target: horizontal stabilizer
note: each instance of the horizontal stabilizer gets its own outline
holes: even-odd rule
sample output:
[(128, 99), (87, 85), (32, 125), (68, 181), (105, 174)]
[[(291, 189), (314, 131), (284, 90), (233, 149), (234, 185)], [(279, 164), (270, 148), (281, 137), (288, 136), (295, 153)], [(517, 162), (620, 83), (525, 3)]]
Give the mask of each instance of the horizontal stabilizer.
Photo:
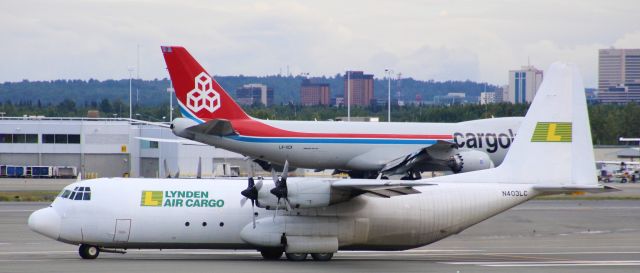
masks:
[(134, 137), (137, 139), (147, 141), (152, 141), (164, 143), (177, 143), (185, 145), (204, 146), (210, 146), (208, 145), (197, 142), (185, 139), (172, 139), (160, 138), (140, 137)]
[(535, 185), (533, 188), (534, 190), (546, 193), (561, 193), (582, 192), (597, 193), (610, 192), (621, 191), (621, 190), (611, 186), (603, 185), (559, 185)]
[(230, 121), (225, 119), (214, 119), (204, 123), (187, 128), (191, 132), (199, 133), (207, 135), (223, 136), (236, 135), (236, 131), (234, 130)]

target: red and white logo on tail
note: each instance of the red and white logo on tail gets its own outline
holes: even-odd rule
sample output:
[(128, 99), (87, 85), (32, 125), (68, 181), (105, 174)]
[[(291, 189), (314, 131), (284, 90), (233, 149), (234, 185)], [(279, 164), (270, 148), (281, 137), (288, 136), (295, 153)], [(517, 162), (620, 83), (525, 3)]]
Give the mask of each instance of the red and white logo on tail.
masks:
[(250, 118), (222, 87), (206, 71), (183, 47), (175, 46), (165, 46), (161, 47), (171, 79), (182, 115), (199, 123), (214, 119), (241, 120), (248, 120)]
[(205, 73), (203, 72), (194, 78), (194, 89), (187, 93), (187, 107), (194, 112), (198, 112), (204, 109), (212, 113), (220, 108), (221, 104), (220, 97), (219, 93), (215, 91), (212, 85), (212, 79)]

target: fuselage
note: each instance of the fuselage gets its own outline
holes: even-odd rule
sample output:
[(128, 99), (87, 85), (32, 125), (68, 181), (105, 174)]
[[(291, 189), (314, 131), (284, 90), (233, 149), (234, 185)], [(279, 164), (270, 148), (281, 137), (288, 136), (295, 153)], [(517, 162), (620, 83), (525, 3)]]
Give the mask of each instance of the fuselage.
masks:
[(431, 243), (457, 233), (470, 226), (534, 197), (539, 194), (526, 184), (454, 184), (441, 184), (415, 188), (422, 193), (390, 198), (381, 198), (365, 195), (359, 195), (346, 202), (315, 209), (294, 209), (290, 211), (279, 210), (277, 217), (273, 218), (275, 211), (256, 208), (257, 228), (252, 230), (252, 209), (250, 204), (241, 207), (241, 192), (245, 185), (245, 180), (230, 180), (130, 179), (114, 178), (88, 180), (69, 185), (65, 190), (84, 193), (90, 192), (88, 200), (74, 200), (60, 196), (47, 208), (34, 212), (29, 220), (29, 226), (36, 231), (54, 239), (71, 244), (88, 244), (108, 248), (195, 248), (218, 249), (254, 249), (260, 247), (248, 243), (242, 232), (261, 232), (271, 225), (281, 224), (283, 234), (313, 236), (336, 236), (341, 250), (397, 250), (414, 248)]
[(309, 121), (296, 121), (246, 120), (230, 121), (238, 135), (220, 136), (204, 134), (196, 134), (194, 140), (239, 153), (253, 158), (281, 164), (288, 160), (293, 167), (316, 169), (379, 170), (391, 161), (419, 151), (440, 141), (455, 143), (461, 149), (470, 149), (485, 152), (496, 166), (500, 164), (511, 144), (522, 119), (520, 116), (477, 120), (455, 123), (396, 123)]

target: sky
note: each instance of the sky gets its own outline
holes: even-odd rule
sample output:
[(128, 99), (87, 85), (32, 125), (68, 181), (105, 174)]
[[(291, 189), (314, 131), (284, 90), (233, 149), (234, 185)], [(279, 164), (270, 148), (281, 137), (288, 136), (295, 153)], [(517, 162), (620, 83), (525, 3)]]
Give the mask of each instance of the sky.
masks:
[(598, 48), (640, 48), (640, 0), (593, 0), (571, 1), (544, 0), (518, 1), (416, 1), (356, 0), (342, 1), (324, 0), (292, 1), (186, 1), (125, 0), (39, 1), (0, 1), (0, 82), (30, 80), (81, 79), (121, 79), (129, 77), (129, 67), (134, 69), (133, 76), (148, 79), (168, 77), (160, 49), (161, 45), (184, 45), (212, 75), (247, 75), (262, 76), (288, 72), (293, 75), (330, 76), (349, 70), (362, 70), (382, 79), (385, 68), (419, 80), (470, 80), (502, 85), (508, 82), (508, 71), (529, 64), (544, 70), (554, 61), (576, 62), (580, 69), (587, 87), (596, 87)]

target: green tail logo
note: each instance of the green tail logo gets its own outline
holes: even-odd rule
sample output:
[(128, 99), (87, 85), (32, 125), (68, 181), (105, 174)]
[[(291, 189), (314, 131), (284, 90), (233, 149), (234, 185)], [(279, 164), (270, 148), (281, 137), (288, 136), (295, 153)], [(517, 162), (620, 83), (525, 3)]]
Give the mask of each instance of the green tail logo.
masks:
[(568, 122), (538, 122), (536, 126), (532, 137), (531, 142), (572, 142), (572, 123)]

